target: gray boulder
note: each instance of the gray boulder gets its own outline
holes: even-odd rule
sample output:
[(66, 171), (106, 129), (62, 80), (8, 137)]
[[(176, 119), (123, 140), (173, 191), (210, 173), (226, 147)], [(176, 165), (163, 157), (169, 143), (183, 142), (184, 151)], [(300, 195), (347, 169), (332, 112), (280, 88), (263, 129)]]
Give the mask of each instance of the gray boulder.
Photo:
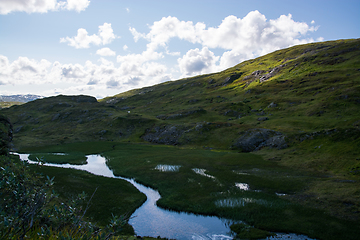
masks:
[(259, 150), (264, 147), (274, 148), (281, 149), (287, 148), (288, 146), (285, 139), (285, 135), (280, 132), (272, 130), (266, 129), (250, 129), (250, 130), (240, 133), (242, 135), (238, 139), (237, 138), (231, 148), (234, 149), (240, 149), (244, 152), (250, 152)]
[(180, 144), (179, 140), (180, 138), (187, 129), (179, 125), (167, 125), (163, 126), (156, 126), (151, 129), (148, 129), (142, 137), (143, 140), (153, 143), (171, 145), (176, 145)]
[(268, 108), (273, 108), (278, 106), (276, 103), (272, 102), (268, 105), (267, 109)]

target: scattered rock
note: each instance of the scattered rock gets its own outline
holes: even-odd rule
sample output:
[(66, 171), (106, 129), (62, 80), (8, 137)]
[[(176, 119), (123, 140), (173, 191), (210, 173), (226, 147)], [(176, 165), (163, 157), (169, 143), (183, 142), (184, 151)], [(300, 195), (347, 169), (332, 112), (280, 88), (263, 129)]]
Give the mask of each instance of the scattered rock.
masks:
[(263, 70), (259, 70), (252, 72), (252, 74), (251, 75), (255, 77), (260, 78), (261, 76), (265, 71)]
[(268, 74), (266, 74), (261, 77), (260, 76), (260, 81), (261, 83), (266, 81), (277, 74), (285, 65), (284, 63), (283, 65), (281, 65), (272, 69)]
[(270, 119), (267, 117), (261, 117), (256, 120), (261, 121), (265, 121)]
[(166, 125), (164, 126), (156, 126), (152, 129), (148, 129), (145, 133), (141, 138), (146, 141), (153, 143), (171, 145), (176, 145), (180, 144), (179, 140), (182, 135), (187, 129), (180, 125)]
[(256, 115), (261, 116), (265, 115), (266, 113), (263, 111), (256, 113)]
[(273, 108), (279, 106), (273, 102), (272, 102), (266, 107), (269, 108)]
[(205, 114), (207, 111), (203, 109), (195, 109), (197, 110), (193, 110), (184, 112), (182, 112), (174, 114), (167, 115), (163, 114), (156, 116), (158, 119), (167, 120), (177, 119), (187, 117), (191, 115), (198, 114)]
[(119, 110), (130, 110), (135, 108), (136, 107), (124, 106), (122, 107), (120, 107)]
[(244, 152), (250, 152), (259, 150), (264, 147), (267, 147), (281, 149), (287, 148), (288, 146), (285, 139), (285, 135), (280, 132), (275, 131), (267, 129), (252, 129), (241, 133), (241, 135), (235, 142), (232, 146), (233, 149), (240, 149)]
[(235, 73), (233, 74), (229, 77), (225, 78), (224, 82), (223, 80), (223, 85), (225, 85), (229, 84), (233, 82), (242, 76), (243, 73)]

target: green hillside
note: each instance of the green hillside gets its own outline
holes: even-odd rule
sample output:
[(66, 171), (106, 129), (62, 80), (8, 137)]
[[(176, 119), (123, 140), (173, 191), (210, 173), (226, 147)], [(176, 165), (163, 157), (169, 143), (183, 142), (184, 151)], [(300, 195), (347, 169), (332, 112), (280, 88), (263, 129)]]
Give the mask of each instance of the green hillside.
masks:
[(305, 187), (286, 197), (290, 201), (311, 207), (325, 210), (329, 214), (338, 218), (353, 221), (360, 221), (360, 42), (360, 38), (336, 41), (306, 44), (277, 51), (261, 57), (243, 62), (222, 72), (167, 82), (150, 87), (133, 90), (100, 100), (87, 96), (59, 96), (40, 99), (21, 105), (0, 110), (0, 112), (12, 121), (14, 132), (13, 148), (22, 151), (51, 145), (93, 141), (104, 141), (174, 145), (183, 148), (195, 148), (244, 152), (252, 152), (260, 156), (266, 161), (291, 169), (308, 172), (315, 175), (317, 180), (313, 180)]

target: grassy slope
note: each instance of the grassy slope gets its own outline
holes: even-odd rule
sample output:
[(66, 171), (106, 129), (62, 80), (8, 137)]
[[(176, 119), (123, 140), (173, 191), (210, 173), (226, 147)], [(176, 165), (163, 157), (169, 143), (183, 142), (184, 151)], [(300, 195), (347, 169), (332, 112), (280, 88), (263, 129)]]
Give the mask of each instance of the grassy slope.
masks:
[[(239, 132), (252, 128), (266, 128), (280, 131), (286, 134), (291, 147), (296, 147), (295, 152), (314, 155), (314, 147), (321, 146), (322, 157), (313, 157), (297, 161), (294, 153), (284, 164), (320, 171), (348, 172), (354, 168), (358, 168), (360, 163), (356, 159), (359, 155), (360, 94), (360, 59), (359, 40), (343, 40), (339, 41), (309, 44), (277, 51), (262, 57), (244, 62), (223, 72), (169, 82), (146, 88), (134, 90), (104, 99), (98, 103), (77, 102), (63, 96), (37, 100), (23, 105), (0, 110), (13, 121), (15, 132), (15, 146), (19, 147), (85, 141), (101, 140), (143, 142), (141, 136), (151, 127), (169, 125), (180, 125), (189, 130), (178, 141), (183, 145), (228, 149), (239, 136)], [(262, 83), (251, 74), (255, 71), (263, 70), (264, 74), (279, 66), (283, 66), (273, 77)], [(337, 136), (327, 137), (327, 134), (312, 134), (334, 128), (338, 130)], [(231, 84), (224, 84), (226, 77), (237, 76)], [(162, 119), (182, 113), (181, 118)], [(256, 121), (260, 117), (268, 117), (269, 121)], [(326, 155), (342, 161), (328, 161)], [(271, 102), (278, 104), (275, 108), (267, 108)], [(318, 145), (310, 138), (321, 138)], [(200, 109), (206, 110), (193, 114), (187, 114)], [(304, 141), (298, 141), (307, 135), (312, 135)], [(261, 108), (263, 112), (252, 112)]]
[(2, 108), (6, 108), (16, 105), (20, 105), (25, 103), (19, 102), (4, 102), (0, 101), (0, 109)]
[[(276, 161), (278, 165), (312, 172), (320, 177), (313, 181), (305, 188), (289, 198), (293, 201), (317, 208), (324, 209), (332, 215), (345, 219), (359, 221), (360, 201), (359, 193), (360, 147), (359, 127), (360, 121), (360, 39), (308, 44), (277, 51), (262, 57), (244, 62), (222, 72), (169, 82), (146, 88), (134, 90), (104, 99), (97, 103), (76, 102), (64, 96), (37, 100), (23, 105), (0, 110), (13, 121), (15, 132), (14, 145), (19, 148), (61, 143), (102, 140), (102, 141), (143, 142), (142, 136), (148, 129), (152, 129), (156, 126), (173, 125), (182, 126), (189, 130), (178, 140), (181, 145), (195, 148), (210, 147), (220, 149), (228, 149), (241, 132), (252, 128), (266, 128), (280, 131), (287, 135), (289, 148), (281, 150), (265, 149), (255, 152), (267, 161)], [(280, 67), (276, 74), (265, 82), (261, 82), (252, 73), (259, 70), (266, 74), (276, 67)], [(258, 117), (269, 117), (268, 121), (258, 121)], [(278, 104), (275, 108), (267, 108), (271, 102)], [(192, 114), (186, 114), (200, 109), (205, 110)], [(230, 76), (232, 83), (224, 84)], [(180, 118), (170, 118), (182, 113)]]

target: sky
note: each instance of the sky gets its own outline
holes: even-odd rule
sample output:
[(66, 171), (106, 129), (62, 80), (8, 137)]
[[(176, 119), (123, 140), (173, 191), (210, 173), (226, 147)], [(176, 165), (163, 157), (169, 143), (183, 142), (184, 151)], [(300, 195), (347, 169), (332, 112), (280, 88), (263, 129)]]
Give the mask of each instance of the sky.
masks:
[(304, 0), (300, 1), (288, 0), (171, 0), (0, 0), (0, 95), (35, 94), (43, 96), (68, 95), (90, 95), (100, 99), (133, 89), (198, 75), (222, 71), (243, 61), (261, 56), (276, 50), (307, 43), (360, 37), (360, 0)]

